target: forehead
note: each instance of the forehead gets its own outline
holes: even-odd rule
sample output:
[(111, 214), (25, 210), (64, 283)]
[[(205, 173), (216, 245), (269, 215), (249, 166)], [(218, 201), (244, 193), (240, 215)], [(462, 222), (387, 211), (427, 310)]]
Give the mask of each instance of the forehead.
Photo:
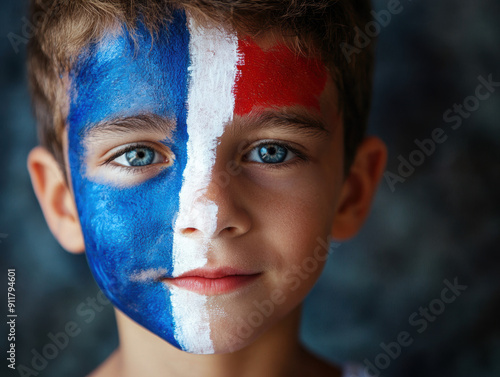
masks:
[(197, 28), (194, 22), (183, 12), (177, 12), (168, 27), (159, 31), (152, 40), (150, 33), (141, 25), (133, 39), (128, 32), (107, 36), (99, 43), (90, 47), (79, 59), (70, 77), (72, 84), (70, 93), (71, 103), (69, 118), (69, 125), (92, 125), (102, 120), (145, 113), (151, 113), (176, 119), (184, 114), (190, 106), (186, 101), (189, 92), (191, 98), (198, 98), (196, 107), (212, 101), (212, 106), (231, 107), (234, 115), (243, 115), (268, 108), (301, 107), (310, 111), (321, 112), (321, 97), (328, 80), (327, 70), (320, 60), (299, 56), (283, 45), (276, 45), (263, 49), (251, 38), (239, 38), (229, 30)]

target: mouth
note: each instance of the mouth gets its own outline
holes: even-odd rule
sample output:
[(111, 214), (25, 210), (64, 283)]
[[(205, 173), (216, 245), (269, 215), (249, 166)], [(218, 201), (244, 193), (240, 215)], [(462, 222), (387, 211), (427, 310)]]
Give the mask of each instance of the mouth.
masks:
[(194, 269), (177, 277), (171, 277), (159, 279), (164, 283), (204, 295), (215, 295), (227, 293), (237, 290), (249, 284), (257, 279), (262, 274), (238, 270), (230, 268), (206, 269)]

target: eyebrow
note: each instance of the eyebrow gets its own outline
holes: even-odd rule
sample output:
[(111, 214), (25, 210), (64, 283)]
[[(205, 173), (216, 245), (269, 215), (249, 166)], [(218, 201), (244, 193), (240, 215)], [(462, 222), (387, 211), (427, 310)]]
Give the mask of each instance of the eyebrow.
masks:
[[(238, 133), (245, 133), (249, 127), (252, 130), (275, 129), (315, 138), (323, 138), (327, 137), (332, 133), (326, 127), (320, 117), (310, 113), (299, 110), (295, 111), (291, 110), (268, 110), (255, 115), (246, 116), (233, 121), (233, 132)], [(134, 133), (140, 132), (153, 133), (164, 135), (164, 138), (170, 138), (176, 127), (176, 121), (170, 118), (163, 117), (155, 114), (141, 114), (127, 117), (120, 117), (102, 121), (89, 127), (84, 134), (84, 138), (86, 142), (90, 142), (97, 141), (107, 136)]]
[(322, 139), (331, 135), (331, 131), (327, 129), (324, 123), (320, 117), (310, 113), (298, 109), (297, 111), (293, 110), (268, 110), (253, 116), (245, 117), (235, 121), (235, 132), (244, 133), (247, 127), (253, 130), (276, 129), (309, 137)]
[(176, 123), (175, 119), (163, 117), (155, 114), (141, 114), (133, 116), (113, 118), (113, 119), (102, 121), (89, 127), (84, 133), (84, 137), (87, 142), (91, 142), (96, 139), (100, 139), (108, 135), (118, 136), (125, 134), (141, 132), (152, 133), (164, 135), (164, 138), (170, 138), (176, 127)]

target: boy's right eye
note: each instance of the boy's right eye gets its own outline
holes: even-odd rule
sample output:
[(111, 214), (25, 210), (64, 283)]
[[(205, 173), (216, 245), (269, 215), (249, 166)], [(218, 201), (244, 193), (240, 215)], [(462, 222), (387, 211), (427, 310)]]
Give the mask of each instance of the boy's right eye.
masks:
[(129, 167), (140, 167), (149, 165), (157, 163), (165, 163), (165, 156), (158, 152), (152, 148), (144, 146), (133, 146), (127, 149), (120, 155), (113, 160), (114, 163)]
[(161, 142), (155, 141), (139, 141), (120, 145), (113, 148), (109, 147), (101, 147), (108, 150), (101, 152), (96, 147), (87, 150), (87, 177), (93, 181), (105, 184), (109, 184), (119, 187), (125, 187), (139, 184), (154, 177), (167, 168), (171, 167), (175, 161), (175, 156), (169, 147)]
[(112, 152), (112, 155), (101, 165), (108, 165), (129, 170), (133, 172), (148, 168), (154, 165), (161, 165), (170, 164), (174, 161), (165, 151), (161, 151), (161, 148), (143, 144), (131, 144)]

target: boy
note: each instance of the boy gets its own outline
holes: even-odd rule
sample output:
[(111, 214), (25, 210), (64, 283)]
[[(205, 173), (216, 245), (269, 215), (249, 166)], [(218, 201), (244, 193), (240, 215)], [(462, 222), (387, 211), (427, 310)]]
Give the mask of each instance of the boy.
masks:
[[(73, 253), (85, 252), (95, 280), (115, 306), (121, 346), (92, 376), (340, 376), (345, 372), (318, 359), (300, 346), (297, 338), (301, 303), (316, 281), (326, 260), (325, 240), (346, 240), (357, 232), (365, 218), (385, 164), (386, 150), (379, 138), (363, 138), (368, 113), (372, 56), (369, 48), (346, 61), (339, 44), (352, 42), (353, 30), (368, 21), (369, 7), (364, 1), (118, 1), (51, 2), (51, 14), (31, 42), (29, 62), (30, 78), (42, 144), (30, 153), (28, 164), (34, 188), (50, 229), (64, 248)], [(34, 0), (34, 12), (46, 5)]]

